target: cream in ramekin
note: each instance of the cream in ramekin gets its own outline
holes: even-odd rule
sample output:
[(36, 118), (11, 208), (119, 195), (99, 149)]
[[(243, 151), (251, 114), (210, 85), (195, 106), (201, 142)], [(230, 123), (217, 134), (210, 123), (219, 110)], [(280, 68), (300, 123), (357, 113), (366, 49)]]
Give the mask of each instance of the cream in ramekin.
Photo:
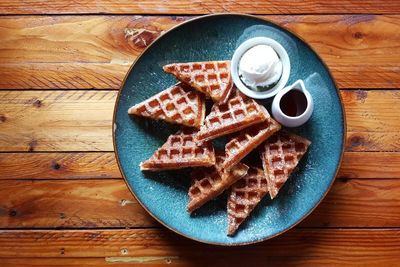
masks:
[(289, 57), (285, 49), (279, 43), (272, 39), (264, 37), (256, 37), (246, 41), (239, 46), (234, 53), (231, 63), (231, 71), (233, 80), (236, 86), (241, 92), (250, 97), (258, 99), (264, 99), (272, 97), (279, 91), (284, 88), (289, 79), (290, 69), (290, 62)]

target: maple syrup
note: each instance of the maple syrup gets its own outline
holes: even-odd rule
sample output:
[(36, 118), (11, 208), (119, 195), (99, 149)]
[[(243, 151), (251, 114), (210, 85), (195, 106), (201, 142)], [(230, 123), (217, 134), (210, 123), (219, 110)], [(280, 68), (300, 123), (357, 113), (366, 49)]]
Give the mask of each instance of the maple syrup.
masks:
[(290, 117), (296, 117), (301, 115), (306, 111), (308, 103), (307, 104), (307, 99), (303, 92), (299, 91), (301, 90), (292, 89), (282, 96), (280, 103), (280, 108), (284, 114)]

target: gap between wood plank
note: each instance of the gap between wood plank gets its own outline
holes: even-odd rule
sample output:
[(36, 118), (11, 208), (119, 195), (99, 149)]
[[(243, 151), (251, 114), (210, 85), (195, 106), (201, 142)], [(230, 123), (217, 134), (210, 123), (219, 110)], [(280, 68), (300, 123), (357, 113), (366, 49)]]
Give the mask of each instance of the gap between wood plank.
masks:
[(9, 0), (3, 3), (0, 8), (2, 13), (15, 14), (41, 14), (45, 13), (50, 14), (69, 13), (120, 14), (126, 13), (143, 14), (202, 14), (224, 12), (232, 12), (278, 14), (282, 14), (286, 13), (295, 14), (309, 13), (316, 14), (347, 13), (360, 13), (364, 14), (373, 13), (385, 13), (398, 12), (400, 8), (397, 2), (393, 0), (383, 1), (354, 1), (349, 0), (324, 2), (315, 0), (302, 1), (293, 6), (290, 1), (281, 1), (273, 0), (266, 3), (262, 1), (230, 1), (226, 2), (205, 0), (201, 1), (142, 1), (140, 3), (124, 0), (117, 1), (107, 0), (94, 1), (90, 0), (78, 4), (74, 2), (62, 1), (52, 1), (52, 5), (46, 6), (35, 1), (23, 0), (21, 1)]
[[(34, 232), (44, 232), (49, 231), (54, 232), (61, 231), (70, 232), (74, 231), (78, 232), (95, 231), (99, 230), (100, 231), (105, 231), (109, 230), (111, 231), (115, 231), (122, 230), (120, 231), (138, 230), (162, 230), (170, 233), (174, 233), (173, 231), (160, 224), (159, 228), (155, 226), (143, 227), (107, 227), (87, 228), (83, 227), (77, 228), (25, 228), (27, 229), (21, 228), (0, 228), (0, 232), (21, 232), (25, 233)], [(400, 229), (400, 227), (383, 227), (385, 226), (379, 227), (308, 227), (294, 226), (293, 230), (297, 229), (300, 230), (342, 230), (340, 229), (347, 230), (352, 230), (356, 231), (361, 230), (371, 231), (378, 230), (396, 231)]]
[(228, 15), (232, 14), (243, 15), (249, 15), (257, 17), (268, 16), (282, 17), (289, 16), (349, 16), (363, 16), (367, 15), (384, 16), (393, 16), (400, 15), (400, 12), (382, 13), (383, 12), (357, 13), (342, 13), (338, 12), (330, 13), (290, 13), (252, 13), (230, 12), (201, 13), (128, 13), (130, 12), (122, 13), (103, 13), (101, 12), (97, 13), (94, 12), (90, 13), (44, 13), (40, 14), (36, 13), (25, 13), (17, 14), (19, 13), (7, 14), (0, 14), (0, 18), (5, 17), (40, 17), (53, 16), (57, 17), (68, 16), (112, 16), (116, 17), (129, 16), (136, 16), (159, 17), (163, 16), (168, 17), (168, 16), (175, 17), (200, 17), (209, 15), (224, 14)]

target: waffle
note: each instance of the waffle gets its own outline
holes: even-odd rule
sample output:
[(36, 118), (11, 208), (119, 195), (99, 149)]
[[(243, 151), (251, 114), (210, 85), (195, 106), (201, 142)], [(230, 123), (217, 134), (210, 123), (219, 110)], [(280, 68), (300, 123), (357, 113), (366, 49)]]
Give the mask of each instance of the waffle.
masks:
[(253, 150), (257, 147), (269, 137), (276, 132), (281, 128), (280, 124), (271, 118), (264, 122), (255, 125), (245, 129), (235, 136), (226, 144), (225, 148), (225, 152), (226, 158), (221, 167), (228, 170), (239, 162), (247, 155)]
[(205, 119), (204, 123), (201, 127), (200, 130), (196, 136), (197, 140), (202, 141), (210, 140), (248, 127), (254, 124), (262, 122), (270, 118), (268, 111), (263, 106), (258, 104), (252, 99), (248, 98), (236, 90), (225, 104), (214, 104), (209, 115)]
[(203, 93), (214, 101), (219, 103), (224, 102), (228, 99), (233, 84), (230, 72), (230, 61), (211, 61), (207, 62), (175, 63), (163, 66), (165, 72), (173, 74), (181, 81), (190, 85), (194, 88)]
[(207, 202), (215, 198), (228, 188), (239, 179), (247, 173), (248, 167), (241, 163), (238, 164), (229, 171), (225, 171), (220, 168), (220, 165), (224, 160), (222, 156), (218, 155), (216, 157), (216, 166), (205, 168), (206, 167), (193, 169), (192, 174), (192, 184), (189, 189), (188, 193), (189, 197), (189, 201), (187, 209), (190, 213), (197, 209)]
[(246, 175), (241, 179), (232, 185), (230, 194), (228, 198), (227, 206), (228, 216), (228, 235), (234, 235), (234, 234), (240, 225), (250, 214), (255, 207), (268, 192), (267, 181), (261, 168), (250, 167)]
[(266, 142), (261, 157), (264, 171), (268, 184), (268, 190), (272, 199), (275, 198), (281, 188), (287, 180), (299, 161), (306, 152), (311, 142), (308, 140), (302, 137), (284, 132), (278, 132), (278, 133), (269, 138)]
[(190, 86), (182, 83), (179, 83), (165, 90), (134, 106), (129, 109), (127, 113), (151, 118), (154, 119), (161, 119), (171, 123), (174, 123), (192, 127), (199, 128), (203, 124), (205, 113), (205, 102), (202, 95), (190, 89)]
[(204, 142), (200, 145), (195, 143), (193, 131), (181, 131), (174, 135), (170, 135), (165, 144), (158, 149), (156, 151), (149, 159), (140, 164), (140, 170), (150, 170), (155, 171), (162, 170), (179, 169), (188, 167), (207, 166), (211, 166), (215, 164), (215, 155), (213, 147), (210, 142)]

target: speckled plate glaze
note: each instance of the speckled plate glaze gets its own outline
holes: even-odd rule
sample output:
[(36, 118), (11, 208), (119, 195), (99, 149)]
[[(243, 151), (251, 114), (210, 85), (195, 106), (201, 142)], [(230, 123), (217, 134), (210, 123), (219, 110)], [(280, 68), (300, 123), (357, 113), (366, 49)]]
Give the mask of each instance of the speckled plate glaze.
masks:
[[(345, 124), (343, 108), (339, 94), (329, 70), (316, 53), (303, 41), (288, 31), (272, 23), (256, 17), (234, 14), (223, 14), (207, 16), (188, 21), (169, 31), (156, 40), (136, 61), (127, 75), (117, 101), (114, 116), (113, 139), (118, 163), (129, 188), (146, 210), (156, 219), (170, 229), (189, 238), (208, 243), (223, 245), (240, 245), (254, 243), (274, 237), (291, 228), (307, 216), (318, 204), (326, 194), (333, 182), (340, 164), (344, 146)], [(162, 122), (158, 122), (147, 119), (129, 116), (126, 111), (131, 106), (174, 84), (177, 80), (162, 71), (162, 65), (174, 62), (182, 62), (231, 59), (234, 50), (244, 41), (255, 36), (263, 36), (273, 38), (282, 44), (288, 52), (292, 66), (289, 84), (299, 79), (303, 79), (314, 100), (315, 108), (312, 117), (304, 126), (290, 130), (310, 139), (312, 143), (307, 154), (301, 161), (298, 168), (273, 201), (266, 197), (253, 212), (251, 216), (240, 228), (234, 237), (227, 237), (226, 194), (210, 202), (191, 215), (185, 211), (188, 200), (187, 190), (190, 184), (189, 171), (175, 171), (155, 173), (142, 173), (138, 166), (141, 161), (150, 157), (156, 149), (164, 143), (168, 136), (176, 131), (178, 127)], [(270, 109), (270, 103), (262, 102), (266, 107)]]

